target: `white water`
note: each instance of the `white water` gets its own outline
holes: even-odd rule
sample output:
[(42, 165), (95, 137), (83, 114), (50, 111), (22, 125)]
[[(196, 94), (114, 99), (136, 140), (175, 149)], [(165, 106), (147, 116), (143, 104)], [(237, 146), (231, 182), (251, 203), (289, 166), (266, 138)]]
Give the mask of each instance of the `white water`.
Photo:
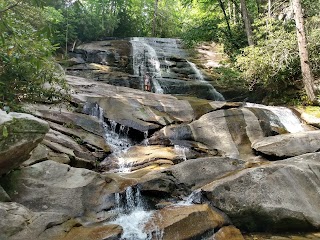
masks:
[[(273, 124), (278, 125), (277, 122), (280, 122), (283, 126), (288, 132), (293, 133), (305, 131), (303, 127), (302, 123), (298, 117), (288, 108), (284, 107), (272, 106), (268, 106), (257, 104), (250, 103), (246, 103), (246, 107), (258, 108), (268, 110), (264, 112), (268, 115), (269, 119), (270, 117), (270, 122)], [(268, 111), (272, 112), (275, 115), (268, 114)]]
[(199, 69), (197, 68), (196, 64), (193, 63), (187, 60), (187, 62), (190, 66), (194, 72), (197, 80), (201, 82), (203, 82), (211, 86), (212, 87), (211, 91), (214, 96), (215, 96), (215, 100), (219, 101), (223, 101), (225, 100), (222, 94), (217, 91), (216, 90), (215, 88), (204, 79), (203, 75)]
[(156, 78), (162, 78), (160, 64), (156, 50), (150, 45), (146, 42), (144, 38), (139, 38), (135, 37), (130, 41), (132, 45), (133, 53), (133, 67), (135, 75), (140, 75), (140, 71), (141, 73), (140, 80), (142, 83), (144, 75), (149, 74), (151, 78), (152, 85), (155, 93), (163, 94), (164, 91)]
[(187, 159), (187, 155), (189, 152), (190, 151), (189, 148), (182, 146), (178, 145), (174, 145), (174, 150), (178, 156), (182, 158), (185, 162)]
[(121, 239), (130, 240), (148, 240), (152, 238), (151, 234), (146, 233), (144, 230), (146, 223), (148, 223), (149, 219), (152, 217), (153, 213), (152, 211), (136, 210), (128, 214), (124, 215), (122, 215), (119, 217), (114, 221), (112, 223), (120, 225), (123, 229), (123, 233)]
[(188, 64), (190, 65), (196, 76), (196, 80), (203, 81), (201, 82), (206, 82), (204, 79), (204, 78), (201, 72), (194, 63), (191, 62), (187, 60)]
[[(146, 223), (148, 223), (153, 214), (153, 211), (147, 211), (140, 190), (131, 186), (130, 186), (122, 193), (115, 193), (115, 210), (118, 216), (112, 223), (120, 225), (123, 229), (123, 233), (120, 239), (131, 240), (152, 240), (152, 235), (144, 230)], [(123, 173), (131, 172), (131, 165), (127, 163), (125, 158), (121, 157), (128, 149), (132, 144), (128, 136), (129, 128), (118, 124), (114, 121), (110, 120), (106, 123), (104, 122), (103, 109), (97, 104), (89, 104), (84, 106), (84, 112), (96, 117), (97, 117), (103, 126), (105, 131), (105, 139), (108, 144), (113, 150), (112, 156), (118, 159), (118, 172)], [(148, 133), (147, 130), (144, 134), (145, 140), (145, 144), (148, 144), (147, 139)], [(149, 230), (157, 233), (152, 226)]]

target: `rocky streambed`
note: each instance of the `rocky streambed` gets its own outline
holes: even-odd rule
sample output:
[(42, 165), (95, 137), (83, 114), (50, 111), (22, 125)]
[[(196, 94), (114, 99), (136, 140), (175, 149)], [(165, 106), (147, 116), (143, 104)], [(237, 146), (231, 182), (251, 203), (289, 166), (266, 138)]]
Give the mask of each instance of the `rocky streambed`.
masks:
[[(102, 239), (214, 239), (218, 240), (247, 239), (319, 239), (320, 219), (320, 130), (300, 120), (291, 110), (284, 108), (198, 98), (200, 94), (182, 94), (174, 95), (154, 93), (128, 87), (112, 85), (108, 82), (95, 79), (92, 75), (85, 77), (66, 75), (71, 93), (71, 101), (53, 105), (37, 104), (24, 106), (28, 114), (0, 112), (0, 164), (1, 168), (0, 189), (0, 239)], [(116, 50), (110, 51), (98, 49), (95, 53), (99, 56), (118, 56)], [(140, 78), (132, 70), (122, 72), (130, 82)], [(107, 62), (115, 67), (123, 61), (120, 54), (118, 60), (98, 63), (99, 67), (107, 67)], [(74, 67), (93, 66), (80, 61)]]

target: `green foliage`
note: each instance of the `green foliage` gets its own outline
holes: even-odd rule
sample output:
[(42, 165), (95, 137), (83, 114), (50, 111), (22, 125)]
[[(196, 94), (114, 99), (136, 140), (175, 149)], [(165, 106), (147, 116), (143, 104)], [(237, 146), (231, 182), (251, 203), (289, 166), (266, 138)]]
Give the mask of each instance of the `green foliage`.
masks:
[[(244, 78), (253, 86), (256, 82), (263, 85), (269, 91), (274, 95), (279, 95), (283, 93), (283, 90), (294, 84), (293, 79), (296, 79), (300, 75), (299, 58), (295, 31), (286, 31), (285, 27), (278, 27), (276, 23), (274, 29), (266, 28), (263, 24), (257, 28), (259, 38), (256, 46), (254, 46), (244, 48), (242, 54), (236, 57), (236, 64), (243, 73)], [(271, 24), (270, 19), (269, 21), (269, 27)], [(265, 22), (265, 19), (261, 20)]]
[[(62, 97), (60, 91), (56, 88), (55, 84), (59, 84), (60, 86), (64, 86), (64, 82), (57, 72), (57, 65), (53, 62), (52, 54), (56, 49), (47, 38), (49, 30), (45, 25), (43, 20), (44, 16), (39, 8), (25, 3), (22, 3), (7, 11), (2, 12), (0, 22), (0, 34), (1, 38), (0, 45), (0, 107), (6, 105), (14, 108), (22, 101), (52, 101)], [(2, 0), (0, 3), (0, 9), (6, 9), (7, 4)]]
[[(229, 28), (226, 19), (220, 6), (217, 1), (205, 0), (207, 1), (197, 1), (185, 0), (185, 4), (189, 4), (189, 8), (191, 8), (188, 18), (184, 22), (184, 27), (182, 35), (184, 40), (187, 45), (192, 46), (200, 42), (205, 41), (212, 41), (223, 44), (226, 53), (232, 58), (239, 53), (239, 50), (247, 45), (245, 32), (243, 30), (243, 26), (241, 22), (240, 24), (231, 22), (229, 15), (228, 18)], [(225, 9), (227, 6), (225, 3), (224, 5)]]
[[(301, 76), (301, 72), (299, 55), (295, 28), (293, 22), (284, 23), (270, 19), (261, 19), (261, 21), (257, 21), (255, 34), (257, 41), (257, 45), (253, 47), (248, 47), (244, 48), (242, 54), (236, 57), (236, 65), (243, 74), (243, 78), (248, 82), (248, 85), (257, 83), (264, 86), (270, 97), (282, 98), (286, 98), (285, 95), (290, 96), (290, 90), (295, 91), (296, 97), (303, 99), (303, 95), (298, 89), (302, 89)], [(310, 58), (313, 72), (318, 77), (320, 73), (320, 59), (319, 55), (320, 51), (320, 45), (318, 41), (320, 34), (319, 25), (320, 21), (318, 17), (314, 17), (307, 21)], [(285, 101), (291, 101), (290, 98)]]

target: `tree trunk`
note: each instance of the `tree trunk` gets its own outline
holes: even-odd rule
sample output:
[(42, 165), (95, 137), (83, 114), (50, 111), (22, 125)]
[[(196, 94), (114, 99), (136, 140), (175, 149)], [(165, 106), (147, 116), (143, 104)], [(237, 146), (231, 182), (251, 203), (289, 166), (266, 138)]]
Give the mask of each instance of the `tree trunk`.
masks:
[(225, 21), (226, 21), (228, 32), (229, 37), (232, 39), (232, 32), (230, 26), (229, 19), (226, 13), (226, 11), (223, 3), (222, 0), (219, 0), (219, 4), (224, 16)]
[(152, 36), (155, 37), (156, 35), (156, 23), (158, 11), (158, 4), (159, 0), (155, 0), (154, 7), (154, 12), (153, 23), (152, 32)]
[(271, 0), (268, 0), (268, 18), (271, 18)]
[(316, 100), (314, 85), (314, 79), (311, 70), (307, 46), (307, 41), (304, 26), (304, 21), (303, 17), (301, 4), (300, 0), (293, 0), (293, 8), (295, 15), (295, 20), (297, 36), (298, 42), (299, 52), (303, 81), (307, 96), (312, 103)]
[(240, 0), (241, 6), (242, 17), (244, 22), (246, 34), (247, 36), (249, 46), (250, 46), (254, 45), (253, 36), (252, 28), (248, 13), (245, 0)]

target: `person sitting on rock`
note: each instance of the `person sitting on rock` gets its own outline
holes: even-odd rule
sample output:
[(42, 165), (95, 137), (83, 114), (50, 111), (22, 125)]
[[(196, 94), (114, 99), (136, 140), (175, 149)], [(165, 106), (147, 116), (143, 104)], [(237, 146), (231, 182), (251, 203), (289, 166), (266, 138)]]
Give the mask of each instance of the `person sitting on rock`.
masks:
[(145, 91), (151, 91), (150, 78), (150, 77), (147, 73), (144, 77), (144, 87)]

